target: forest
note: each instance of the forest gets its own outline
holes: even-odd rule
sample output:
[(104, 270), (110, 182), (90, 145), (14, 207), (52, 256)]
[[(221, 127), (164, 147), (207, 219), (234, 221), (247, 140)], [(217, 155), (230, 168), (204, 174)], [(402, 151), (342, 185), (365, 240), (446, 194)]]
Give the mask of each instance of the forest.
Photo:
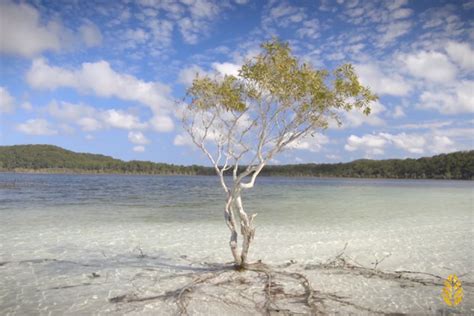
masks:
[[(131, 174), (170, 175), (214, 175), (214, 168), (195, 165), (187, 166), (136, 160), (124, 161), (103, 155), (84, 153), (78, 153), (51, 145), (17, 145), (13, 146), (0, 146), (0, 172), (33, 172), (56, 173), (108, 173)], [(321, 164), (267, 165), (260, 175), (267, 176), (328, 177), (367, 178), (429, 179), (451, 179), (474, 180), (474, 150), (470, 150), (414, 159), (400, 159), (376, 160), (362, 159), (346, 163)]]

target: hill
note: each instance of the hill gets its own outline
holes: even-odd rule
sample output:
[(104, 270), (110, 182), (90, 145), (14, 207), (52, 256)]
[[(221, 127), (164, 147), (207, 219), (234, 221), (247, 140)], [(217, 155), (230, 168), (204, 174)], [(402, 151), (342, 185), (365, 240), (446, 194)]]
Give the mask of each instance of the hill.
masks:
[[(0, 146), (0, 171), (7, 172), (40, 172), (63, 173), (67, 172), (84, 173), (106, 173), (180, 175), (214, 175), (214, 169), (195, 165), (185, 166), (144, 161), (124, 161), (107, 156), (87, 153), (78, 153), (51, 145), (17, 145), (13, 146)], [(347, 163), (327, 164), (314, 164), (276, 165), (266, 166), (261, 173), (265, 176), (299, 176), (332, 177), (377, 178), (443, 179), (463, 179), (470, 180), (474, 179), (474, 150), (414, 159), (368, 160), (364, 159)]]

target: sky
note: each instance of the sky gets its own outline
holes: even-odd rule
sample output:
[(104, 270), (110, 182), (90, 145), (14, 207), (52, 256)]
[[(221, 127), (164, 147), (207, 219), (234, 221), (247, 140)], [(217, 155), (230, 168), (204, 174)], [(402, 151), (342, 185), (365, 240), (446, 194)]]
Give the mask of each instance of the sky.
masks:
[(370, 87), (380, 98), (372, 107), (372, 114), (367, 117), (355, 110), (344, 114), (342, 127), (332, 126), (301, 141), (298, 145), (276, 157), (273, 163), (332, 163), (361, 159), (414, 158), (474, 148), (474, 1), (399, 0), (387, 1), (356, 0), (284, 1), (220, 0), (56, 1), (32, 1), (20, 2), (0, 0), (0, 145), (31, 144), (54, 144), (74, 151), (104, 154), (126, 160), (146, 160), (179, 164), (208, 164), (205, 155), (183, 140), (184, 134), (177, 112), (177, 105), (196, 74), (236, 74), (243, 62), (259, 53), (261, 43), (275, 36), (289, 43), (295, 56), (317, 68), (333, 69), (344, 62), (353, 64), (362, 83)]

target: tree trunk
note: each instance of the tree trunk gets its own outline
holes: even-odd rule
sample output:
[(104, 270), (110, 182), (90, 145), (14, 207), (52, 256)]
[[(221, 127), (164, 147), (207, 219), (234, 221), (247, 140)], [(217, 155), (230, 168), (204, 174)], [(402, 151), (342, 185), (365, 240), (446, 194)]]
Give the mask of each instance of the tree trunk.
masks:
[(229, 243), (230, 248), (235, 262), (237, 266), (241, 266), (241, 256), (239, 256), (238, 251), (238, 234), (235, 226), (235, 217), (232, 208), (233, 202), (233, 198), (231, 194), (229, 194), (225, 207), (225, 220), (228, 227), (231, 232), (231, 235)]
[(234, 199), (235, 205), (239, 213), (241, 229), (242, 239), (243, 237), (242, 248), (239, 262), (235, 261), (240, 268), (245, 268), (247, 261), (248, 253), (250, 245), (254, 237), (255, 233), (255, 228), (253, 227), (253, 223), (254, 215), (249, 220), (249, 218), (243, 207), (240, 192), (239, 190), (236, 194)]

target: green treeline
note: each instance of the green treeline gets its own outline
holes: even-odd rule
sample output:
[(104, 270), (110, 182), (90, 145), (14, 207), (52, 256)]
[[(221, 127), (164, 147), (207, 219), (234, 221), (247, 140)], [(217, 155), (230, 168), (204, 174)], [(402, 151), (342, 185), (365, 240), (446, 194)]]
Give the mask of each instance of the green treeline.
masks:
[[(35, 172), (44, 172), (59, 173), (63, 172), (92, 173), (150, 174), (171, 175), (214, 175), (213, 168), (194, 165), (190, 166), (183, 166), (145, 161), (132, 161), (126, 162), (108, 156), (84, 153), (76, 153), (53, 145), (18, 145), (14, 146), (0, 146), (0, 171)], [(358, 160), (348, 163), (324, 164), (271, 165), (265, 167), (261, 173), (265, 176), (303, 176), (328, 177), (379, 178), (441, 179), (461, 179), (474, 180), (474, 150), (470, 151), (458, 152), (417, 159), (363, 160)]]

